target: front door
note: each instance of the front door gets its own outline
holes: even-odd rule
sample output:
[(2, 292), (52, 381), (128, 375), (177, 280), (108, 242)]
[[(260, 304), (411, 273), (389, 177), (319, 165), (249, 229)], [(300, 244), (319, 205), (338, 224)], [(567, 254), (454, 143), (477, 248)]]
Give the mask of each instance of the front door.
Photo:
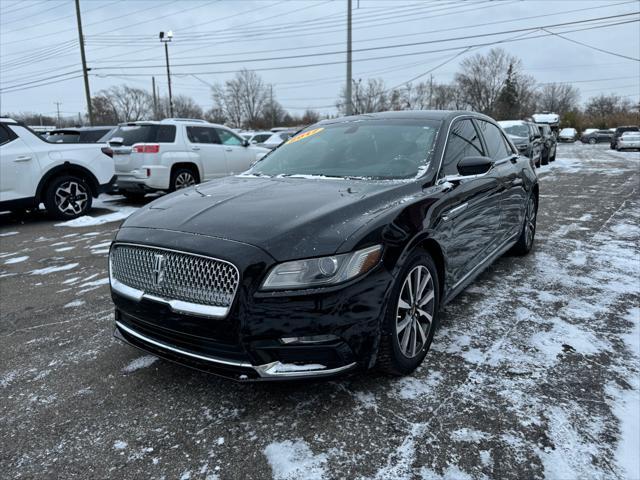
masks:
[(223, 144), (230, 175), (238, 174), (248, 170), (253, 162), (255, 162), (256, 158), (255, 152), (246, 146), (241, 138), (229, 130), (221, 128), (217, 128), (216, 130), (222, 144)]
[[(451, 286), (459, 282), (497, 247), (500, 237), (500, 229), (501, 213), (500, 208), (503, 186), (496, 176), (493, 169), (483, 175), (460, 178), (456, 165), (466, 156), (486, 156), (485, 148), (473, 123), (469, 118), (455, 121), (451, 128), (439, 176), (440, 180), (447, 189), (445, 205), (442, 215), (442, 223), (448, 232), (449, 240), (446, 255), (449, 260), (449, 277), (446, 282)], [(451, 182), (446, 179), (459, 177)]]
[(37, 156), (26, 143), (13, 132), (8, 126), (0, 125), (0, 201), (6, 201), (34, 197), (37, 183), (40, 179), (39, 164)]

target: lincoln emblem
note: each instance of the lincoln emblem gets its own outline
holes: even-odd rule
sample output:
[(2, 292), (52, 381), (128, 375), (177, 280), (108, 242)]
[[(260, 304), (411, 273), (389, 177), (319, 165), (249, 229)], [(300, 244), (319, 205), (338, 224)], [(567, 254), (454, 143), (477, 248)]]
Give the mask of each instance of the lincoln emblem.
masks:
[(163, 255), (155, 254), (153, 260), (153, 275), (154, 285), (158, 285), (162, 282), (164, 275), (164, 267), (165, 259)]

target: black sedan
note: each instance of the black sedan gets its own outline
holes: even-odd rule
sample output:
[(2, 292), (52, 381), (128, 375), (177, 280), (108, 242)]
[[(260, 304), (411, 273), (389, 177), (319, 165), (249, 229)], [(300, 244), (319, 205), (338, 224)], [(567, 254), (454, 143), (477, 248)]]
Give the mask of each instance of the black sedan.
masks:
[(409, 374), (424, 360), (438, 324), (439, 310), (497, 258), (509, 250), (520, 255), (529, 252), (534, 241), (539, 183), (527, 157), (522, 157), (497, 124), (486, 116), (468, 112), (423, 111), (370, 114), (323, 121), (306, 129), (261, 160), (247, 172), (176, 192), (150, 203), (125, 221), (111, 247), (109, 260), (112, 297), (116, 306), (116, 336), (136, 347), (173, 361), (240, 380), (264, 380), (327, 376), (355, 369), (377, 368), (395, 375)]

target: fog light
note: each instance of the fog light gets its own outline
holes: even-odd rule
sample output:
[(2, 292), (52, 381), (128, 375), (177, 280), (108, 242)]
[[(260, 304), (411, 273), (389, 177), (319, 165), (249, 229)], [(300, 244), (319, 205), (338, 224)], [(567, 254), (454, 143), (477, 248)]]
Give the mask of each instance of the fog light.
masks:
[(330, 342), (339, 339), (339, 337), (335, 335), (314, 335), (316, 336), (295, 337), (291, 337), (281, 338), (280, 341), (281, 343), (289, 345), (294, 344), (310, 344)]

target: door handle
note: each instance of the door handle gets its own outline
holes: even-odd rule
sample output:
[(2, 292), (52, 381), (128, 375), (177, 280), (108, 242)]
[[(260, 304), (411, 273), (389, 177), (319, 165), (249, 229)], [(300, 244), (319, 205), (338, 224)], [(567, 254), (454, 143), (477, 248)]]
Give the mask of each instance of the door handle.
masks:
[(196, 146), (192, 146), (191, 148), (193, 151), (197, 151), (200, 150), (200, 147)]
[(446, 221), (450, 220), (458, 214), (466, 210), (468, 206), (468, 203), (464, 203), (446, 212), (442, 217), (443, 220)]
[(226, 147), (225, 150), (225, 151), (230, 152), (234, 150), (230, 147)]
[(19, 156), (17, 156), (14, 161), (15, 162), (24, 162), (29, 161), (33, 158), (31, 156), (23, 155)]

